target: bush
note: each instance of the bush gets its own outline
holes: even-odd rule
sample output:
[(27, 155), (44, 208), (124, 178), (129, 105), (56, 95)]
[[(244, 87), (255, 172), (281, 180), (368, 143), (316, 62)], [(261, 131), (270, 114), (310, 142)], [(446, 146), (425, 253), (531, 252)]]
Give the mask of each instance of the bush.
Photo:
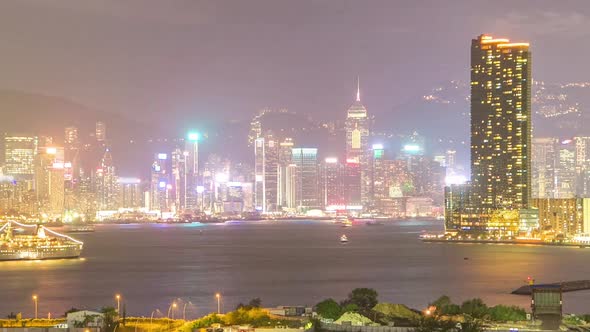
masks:
[(341, 316), (342, 312), (342, 307), (334, 300), (330, 298), (322, 301), (315, 305), (315, 309), (318, 314), (323, 318), (337, 320)]
[(210, 327), (214, 324), (223, 324), (224, 322), (222, 318), (216, 314), (212, 314), (205, 316), (195, 321), (193, 325), (193, 329), (197, 329)]
[(368, 288), (356, 288), (349, 294), (347, 300), (344, 301), (344, 304), (353, 304), (357, 305), (360, 310), (366, 311), (371, 309), (378, 304), (378, 293), (374, 289)]
[(462, 303), (461, 308), (461, 313), (469, 315), (474, 318), (481, 319), (485, 318), (488, 312), (488, 306), (484, 303), (482, 299), (478, 298), (473, 298), (475, 299), (468, 300)]
[(515, 321), (521, 321), (526, 320), (526, 314), (525, 310), (519, 307), (513, 306), (498, 305), (489, 309), (488, 314), (489, 312), (489, 318), (494, 321), (500, 322)]
[(441, 315), (457, 315), (461, 313), (461, 309), (459, 305), (454, 304), (448, 296), (444, 295), (443, 295), (436, 300), (428, 306), (432, 306), (436, 307), (436, 314)]

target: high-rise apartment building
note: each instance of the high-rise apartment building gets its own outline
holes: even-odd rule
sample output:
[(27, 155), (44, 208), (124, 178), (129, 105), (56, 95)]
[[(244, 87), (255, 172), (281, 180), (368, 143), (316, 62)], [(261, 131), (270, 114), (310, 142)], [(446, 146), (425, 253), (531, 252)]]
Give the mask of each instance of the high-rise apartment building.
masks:
[[(355, 161), (359, 163), (360, 175), (358, 185), (354, 184), (349, 184), (356, 187), (353, 190), (360, 192), (359, 193), (361, 204), (365, 205), (369, 203), (370, 197), (371, 180), (370, 175), (370, 154), (369, 139), (370, 135), (369, 120), (367, 110), (360, 101), (360, 85), (357, 81), (357, 93), (355, 102), (348, 108), (345, 126), (346, 134), (346, 159)], [(349, 205), (357, 203), (348, 202)]]
[(79, 141), (78, 128), (73, 126), (69, 126), (71, 127), (66, 127), (65, 130), (64, 141), (66, 145), (74, 145), (78, 144)]
[(528, 43), (512, 43), (507, 39), (496, 39), (488, 35), (481, 35), (472, 40), (471, 51), (471, 172), (472, 190), (481, 208), (489, 210), (498, 209), (517, 209), (528, 208), (531, 195), (531, 128), (531, 54)]
[(198, 210), (199, 206), (197, 188), (199, 184), (199, 146), (200, 134), (196, 132), (190, 132), (185, 143), (185, 153), (186, 177), (185, 184), (186, 192), (185, 196), (184, 209), (189, 210)]

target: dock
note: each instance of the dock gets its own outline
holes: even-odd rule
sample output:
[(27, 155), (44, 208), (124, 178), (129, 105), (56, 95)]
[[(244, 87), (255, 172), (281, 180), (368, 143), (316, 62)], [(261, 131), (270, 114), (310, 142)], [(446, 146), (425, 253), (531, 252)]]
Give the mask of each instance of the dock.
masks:
[(512, 292), (512, 294), (519, 295), (532, 295), (532, 288), (536, 286), (544, 286), (548, 285), (553, 286), (560, 286), (563, 292), (569, 292), (585, 290), (590, 290), (590, 280), (579, 280), (575, 281), (571, 281), (552, 283), (540, 285), (528, 285), (520, 287)]

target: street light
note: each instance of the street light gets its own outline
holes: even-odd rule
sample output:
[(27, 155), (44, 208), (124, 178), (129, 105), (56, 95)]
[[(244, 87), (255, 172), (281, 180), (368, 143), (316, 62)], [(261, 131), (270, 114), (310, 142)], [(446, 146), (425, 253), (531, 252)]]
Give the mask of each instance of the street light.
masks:
[(221, 312), (220, 301), (221, 297), (220, 293), (216, 293), (215, 296), (217, 300), (217, 305), (218, 309), (217, 311), (219, 315)]
[(177, 306), (176, 302), (172, 302), (169, 308), (167, 317), (170, 318), (171, 318), (170, 315), (172, 311), (172, 319), (174, 319), (174, 311), (172, 310), (174, 307), (174, 310)]
[(186, 320), (186, 314), (185, 316), (186, 312), (186, 308), (188, 303), (185, 302), (184, 306), (183, 307), (183, 320)]
[(116, 294), (115, 299), (116, 297), (117, 305), (117, 313), (120, 313), (120, 302), (121, 296), (120, 294)]
[(38, 297), (35, 293), (32, 297), (33, 301), (34, 301), (35, 315), (35, 319), (39, 318), (38, 317)]

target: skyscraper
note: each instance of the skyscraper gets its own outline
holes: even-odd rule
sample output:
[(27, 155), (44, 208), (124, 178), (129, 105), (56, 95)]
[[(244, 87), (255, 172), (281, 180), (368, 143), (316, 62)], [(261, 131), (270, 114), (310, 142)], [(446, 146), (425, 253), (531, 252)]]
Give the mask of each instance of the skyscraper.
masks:
[(95, 137), (98, 142), (104, 142), (106, 139), (106, 125), (104, 122), (100, 121), (98, 121), (97, 123), (96, 121), (95, 132)]
[(71, 126), (65, 128), (65, 134), (64, 141), (66, 145), (74, 145), (78, 143), (78, 128), (73, 126)]
[(555, 198), (556, 191), (557, 159), (557, 139), (553, 138), (547, 138), (535, 137), (532, 142), (532, 198)]
[(117, 208), (117, 181), (115, 173), (115, 169), (109, 147), (108, 149), (107, 147), (101, 160), (100, 165), (97, 169), (96, 174), (96, 179), (97, 197), (99, 209), (104, 210), (113, 210)]
[(495, 39), (488, 35), (481, 35), (472, 40), (471, 51), (471, 179), (473, 192), (482, 209), (517, 209), (528, 208), (531, 195), (531, 56), (528, 43), (512, 43), (507, 39)]
[(297, 173), (296, 178), (297, 183), (296, 196), (297, 207), (303, 209), (316, 208), (320, 206), (319, 196), (318, 179), (317, 148), (292, 148), (292, 161), (296, 168)]
[(342, 209), (346, 205), (344, 193), (344, 185), (343, 181), (344, 177), (344, 168), (337, 158), (326, 158), (323, 165), (324, 169), (322, 174), (324, 178), (322, 182), (324, 187), (323, 194), (323, 204), (328, 209)]
[(186, 175), (185, 185), (186, 189), (184, 208), (188, 210), (195, 210), (199, 209), (197, 187), (199, 184), (199, 146), (200, 134), (196, 132), (190, 132), (185, 143), (185, 153)]
[(272, 212), (277, 210), (277, 204), (279, 204), (279, 146), (279, 142), (272, 134), (268, 133), (261, 137), (255, 140), (255, 160), (256, 182), (255, 192), (256, 202), (256, 208), (264, 212)]
[[(354, 191), (358, 190), (362, 205), (366, 205), (369, 201), (370, 197), (370, 190), (371, 184), (369, 158), (370, 160), (369, 138), (370, 134), (369, 127), (369, 119), (367, 113), (367, 109), (361, 104), (360, 97), (360, 84), (357, 80), (357, 88), (356, 101), (348, 108), (345, 126), (346, 134), (346, 160), (359, 162), (360, 174), (358, 186), (351, 183), (350, 189)], [(348, 206), (357, 202), (347, 202)]]
[(37, 153), (38, 143), (38, 138), (35, 136), (25, 136), (7, 135), (5, 138), (5, 159), (4, 174), (13, 176), (20, 179), (32, 180), (34, 172), (34, 158)]

